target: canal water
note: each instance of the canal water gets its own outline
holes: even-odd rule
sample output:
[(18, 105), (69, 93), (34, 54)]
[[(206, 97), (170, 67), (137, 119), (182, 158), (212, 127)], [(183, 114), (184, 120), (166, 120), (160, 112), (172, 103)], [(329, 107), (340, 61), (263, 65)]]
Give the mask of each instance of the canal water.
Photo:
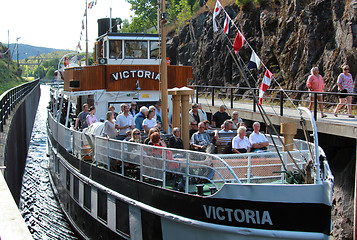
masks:
[(35, 120), (25, 168), (20, 199), (20, 211), (34, 239), (77, 239), (77, 237), (71, 228), (61, 210), (50, 184), (49, 178), (48, 165), (49, 160), (46, 154), (47, 143), (46, 134), (47, 107), (50, 99), (49, 86), (41, 85), (41, 96)]

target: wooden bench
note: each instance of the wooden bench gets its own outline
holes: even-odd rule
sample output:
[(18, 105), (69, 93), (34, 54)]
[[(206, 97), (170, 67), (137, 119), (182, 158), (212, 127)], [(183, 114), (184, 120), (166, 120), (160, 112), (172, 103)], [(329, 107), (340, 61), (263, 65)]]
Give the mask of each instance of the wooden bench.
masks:
[(218, 138), (216, 141), (216, 149), (218, 154), (227, 154), (232, 153), (232, 140), (236, 135), (236, 133), (232, 132), (234, 133), (218, 133)]

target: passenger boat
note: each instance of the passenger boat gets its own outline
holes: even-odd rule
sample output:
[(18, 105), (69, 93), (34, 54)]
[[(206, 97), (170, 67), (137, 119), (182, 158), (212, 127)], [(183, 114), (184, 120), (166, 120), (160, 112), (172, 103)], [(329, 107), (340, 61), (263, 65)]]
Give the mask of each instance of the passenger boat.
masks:
[[(237, 154), (210, 154), (187, 150), (163, 148), (106, 138), (100, 135), (100, 123), (96, 123), (86, 131), (81, 132), (74, 130), (70, 120), (70, 107), (62, 114), (67, 114), (65, 124), (60, 124), (60, 114), (57, 105), (62, 106), (64, 101), (79, 108), (86, 102), (97, 107), (97, 119), (104, 118), (109, 105), (135, 101), (140, 105), (152, 104), (160, 98), (159, 87), (160, 71), (158, 54), (159, 36), (150, 34), (133, 34), (105, 33), (99, 37), (96, 43), (96, 64), (92, 66), (64, 68), (63, 89), (59, 84), (53, 87), (51, 93), (54, 99), (49, 107), (47, 124), (50, 179), (63, 210), (74, 228), (85, 239), (165, 239), (169, 240), (196, 239), (212, 240), (221, 239), (328, 239), (331, 227), (331, 213), (333, 178), (323, 151), (318, 145), (316, 127), (314, 132), (315, 145), (301, 140), (294, 140), (290, 152), (283, 151), (283, 144), (276, 144), (278, 136), (269, 135), (269, 152)], [(168, 66), (168, 88), (178, 88), (187, 86), (188, 79), (192, 78), (192, 68), (183, 66)], [(310, 161), (312, 183), (306, 184), (298, 180), (296, 169), (304, 169)], [(156, 150), (160, 150), (160, 154), (152, 154)], [(311, 121), (314, 127), (314, 121), (310, 112)], [(169, 102), (169, 109), (173, 108)]]

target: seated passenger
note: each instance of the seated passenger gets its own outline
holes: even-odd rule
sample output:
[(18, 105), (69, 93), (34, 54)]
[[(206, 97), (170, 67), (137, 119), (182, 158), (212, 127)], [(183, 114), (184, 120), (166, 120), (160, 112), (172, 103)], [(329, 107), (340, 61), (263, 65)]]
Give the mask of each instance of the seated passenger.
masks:
[(183, 142), (181, 138), (180, 137), (180, 128), (177, 127), (173, 129), (173, 137), (172, 135), (169, 139), (168, 147), (172, 148), (183, 149), (184, 149)]
[(141, 135), (140, 130), (135, 128), (131, 133), (131, 138), (128, 140), (129, 142), (142, 143), (141, 139)]
[(190, 123), (194, 121), (198, 122), (202, 122), (206, 120), (207, 120), (207, 119), (202, 110), (198, 109), (198, 105), (197, 103), (193, 103), (192, 105), (192, 109), (189, 112), (189, 121)]
[(240, 118), (239, 119), (238, 111), (234, 111), (232, 114), (232, 118), (231, 121), (233, 122), (232, 129), (235, 130), (238, 128), (240, 123), (244, 121)]
[(205, 130), (207, 130), (211, 129), (209, 120), (206, 120), (202, 122), (205, 124)]
[(198, 125), (198, 132), (194, 133), (191, 138), (190, 143), (193, 149), (203, 152), (212, 153), (214, 153), (215, 148), (211, 141), (209, 134), (205, 132), (205, 127), (203, 122), (200, 122)]
[(189, 137), (191, 138), (194, 133), (198, 131), (198, 123), (195, 121), (191, 122), (190, 124)]
[(149, 133), (149, 130), (154, 127), (157, 123), (156, 119), (154, 118), (155, 114), (155, 111), (153, 110), (149, 110), (147, 117), (143, 122), (142, 125), (145, 132), (145, 133)]
[(140, 129), (138, 130), (142, 131), (144, 130), (143, 126), (143, 122), (146, 118), (148, 111), (149, 111), (147, 107), (143, 106), (142, 108), (141, 106), (139, 113), (136, 114), (134, 118), (135, 126), (135, 128)]
[(233, 133), (232, 128), (233, 122), (229, 120), (225, 120), (223, 124), (222, 125), (222, 129), (220, 130), (215, 130), (215, 134), (214, 137), (216, 141), (217, 141), (219, 137), (219, 133)]
[(246, 153), (250, 152), (251, 148), (251, 146), (249, 140), (246, 136), (246, 127), (242, 126), (240, 126), (237, 131), (237, 136), (233, 138), (232, 143), (232, 151), (235, 153)]
[(152, 128), (149, 130), (148, 137), (144, 140), (144, 144), (153, 145), (150, 138), (152, 134), (156, 132), (161, 132), (156, 128)]
[(132, 134), (131, 130), (127, 130), (125, 134), (125, 138), (124, 141), (129, 141), (131, 138)]
[(260, 128), (260, 123), (258, 122), (254, 122), (253, 124), (253, 128), (254, 132), (250, 134), (249, 139), (250, 143), (252, 147), (252, 152), (259, 152), (266, 151), (269, 144), (269, 143), (265, 135), (259, 132)]
[[(159, 132), (155, 132), (150, 136), (151, 142), (152, 142), (154, 146), (161, 147), (166, 147), (166, 144), (163, 144), (163, 142), (161, 139), (160, 133)], [(179, 166), (177, 162), (172, 162), (170, 161), (166, 163), (166, 167), (169, 169), (178, 168)], [(158, 157), (162, 157), (162, 150), (157, 148), (153, 148), (152, 151), (153, 156)], [(166, 160), (173, 160), (173, 155), (172, 151), (166, 150), (165, 154)]]

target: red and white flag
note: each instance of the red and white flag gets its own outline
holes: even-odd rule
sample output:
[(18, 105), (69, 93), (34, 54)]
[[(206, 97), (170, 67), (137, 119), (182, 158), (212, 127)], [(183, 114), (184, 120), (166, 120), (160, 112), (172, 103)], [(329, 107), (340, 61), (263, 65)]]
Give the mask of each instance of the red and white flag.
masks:
[(233, 48), (236, 54), (240, 49), (241, 49), (243, 45), (245, 40), (243, 36), (240, 32), (239, 30), (238, 30), (235, 40), (233, 44)]
[(216, 16), (220, 13), (221, 9), (222, 8), (220, 3), (219, 0), (217, 0), (216, 3), (213, 14), (213, 31), (215, 32), (219, 31), (218, 30), (217, 24), (215, 20)]
[(259, 93), (259, 105), (262, 105), (262, 101), (264, 94), (270, 85), (271, 84), (271, 80), (273, 76), (273, 74), (267, 69), (264, 75), (263, 80), (260, 86)]
[(228, 34), (229, 32), (230, 22), (231, 20), (229, 16), (228, 15), (227, 13), (226, 16), (224, 23), (224, 33)]

